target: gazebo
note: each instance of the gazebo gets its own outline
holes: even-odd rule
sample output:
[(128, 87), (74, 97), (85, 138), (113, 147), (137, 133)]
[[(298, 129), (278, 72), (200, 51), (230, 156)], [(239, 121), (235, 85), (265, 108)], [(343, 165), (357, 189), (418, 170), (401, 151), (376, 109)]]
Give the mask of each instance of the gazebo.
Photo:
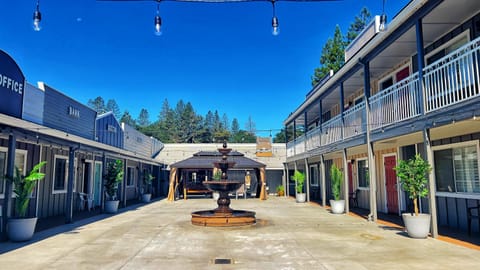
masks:
[[(196, 153), (191, 157), (181, 161), (174, 163), (170, 165), (170, 175), (169, 184), (168, 201), (174, 201), (175, 197), (175, 192), (180, 186), (183, 187), (183, 194), (185, 200), (188, 194), (195, 193), (207, 193), (208, 191), (202, 184), (203, 181), (212, 179), (215, 172), (214, 162), (218, 162), (222, 156), (219, 152), (213, 151), (201, 151)], [(262, 200), (266, 200), (266, 184), (265, 169), (266, 165), (244, 156), (244, 154), (237, 151), (233, 151), (228, 154), (228, 160), (236, 163), (228, 171), (229, 179), (239, 180), (240, 173), (247, 183), (250, 177), (249, 171), (253, 170), (256, 178), (259, 183), (257, 187), (256, 197)]]

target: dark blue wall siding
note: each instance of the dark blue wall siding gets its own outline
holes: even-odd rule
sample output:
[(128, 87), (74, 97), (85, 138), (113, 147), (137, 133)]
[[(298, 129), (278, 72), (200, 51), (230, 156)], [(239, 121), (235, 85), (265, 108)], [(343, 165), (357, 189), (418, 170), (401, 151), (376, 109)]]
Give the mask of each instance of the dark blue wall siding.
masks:
[(96, 123), (96, 128), (97, 138), (99, 142), (120, 148), (123, 148), (124, 143), (124, 134), (122, 129), (120, 125), (116, 119), (112, 114), (108, 114), (97, 118)]
[(94, 127), (96, 116), (96, 112), (88, 107), (68, 97), (54, 89), (46, 85), (45, 86), (44, 115), (43, 117), (44, 125), (56, 129), (92, 140), (94, 139)]

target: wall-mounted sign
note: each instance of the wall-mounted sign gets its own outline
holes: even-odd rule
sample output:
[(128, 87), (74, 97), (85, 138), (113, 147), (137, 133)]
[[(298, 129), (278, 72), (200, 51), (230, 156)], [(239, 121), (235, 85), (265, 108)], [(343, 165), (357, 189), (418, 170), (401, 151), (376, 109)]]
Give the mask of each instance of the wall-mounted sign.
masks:
[(68, 115), (74, 118), (80, 118), (80, 111), (79, 109), (72, 106), (69, 106), (68, 109)]
[(1, 113), (20, 118), (22, 117), (22, 110), (25, 80), (23, 73), (20, 69), (17, 64), (8, 54), (1, 50), (0, 51), (0, 113)]

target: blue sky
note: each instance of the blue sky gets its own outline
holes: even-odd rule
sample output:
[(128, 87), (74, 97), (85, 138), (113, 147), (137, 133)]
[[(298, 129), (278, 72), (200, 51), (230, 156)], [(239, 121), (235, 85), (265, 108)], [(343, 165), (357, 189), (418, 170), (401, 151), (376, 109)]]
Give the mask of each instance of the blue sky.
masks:
[[(119, 2), (40, 0), (42, 31), (34, 32), (32, 26), (32, 16), (37, 0), (8, 1), (2, 0), (0, 12), (0, 47), (15, 59), (30, 83), (43, 82), (83, 103), (98, 96), (116, 100), (122, 111), (128, 110), (135, 119), (143, 107), (149, 111), (151, 121), (155, 121), (165, 97), (173, 107), (180, 99), (191, 102), (198, 114), (204, 115), (210, 110), (227, 114), (230, 119), (237, 118), (242, 129), (250, 115), (256, 124), (259, 136), (267, 136), (270, 129), (274, 135), (283, 126), (282, 122), (304, 99), (306, 94), (311, 88), (311, 78), (314, 68), (318, 66), (322, 47), (328, 37), (332, 36), (337, 23), (346, 34), (348, 27), (363, 6), (368, 7), (372, 14), (382, 14), (382, 0), (349, 0), (329, 2), (279, 2), (275, 5), (281, 31), (279, 36), (271, 35), (272, 6), (267, 2), (227, 3), (218, 4), (174, 2), (161, 2), (162, 36), (154, 36), (153, 23), (157, 7), (155, 1)], [(390, 21), (409, 0), (386, 0), (385, 11)]]

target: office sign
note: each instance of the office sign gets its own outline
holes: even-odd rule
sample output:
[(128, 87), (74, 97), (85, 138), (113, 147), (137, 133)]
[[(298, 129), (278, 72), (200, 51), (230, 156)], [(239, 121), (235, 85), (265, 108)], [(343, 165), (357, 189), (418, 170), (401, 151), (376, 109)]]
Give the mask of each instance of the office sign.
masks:
[(1, 113), (20, 118), (22, 117), (22, 110), (24, 90), (25, 78), (22, 72), (15, 61), (6, 53), (0, 49), (0, 113)]

